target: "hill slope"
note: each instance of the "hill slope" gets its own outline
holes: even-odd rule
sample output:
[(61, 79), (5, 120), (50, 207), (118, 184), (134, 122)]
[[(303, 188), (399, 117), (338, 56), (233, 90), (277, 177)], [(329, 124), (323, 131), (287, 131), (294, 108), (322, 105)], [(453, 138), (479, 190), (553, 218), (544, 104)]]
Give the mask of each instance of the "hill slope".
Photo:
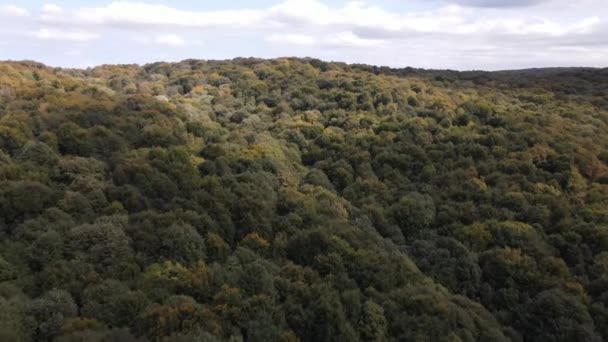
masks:
[(31, 62), (0, 62), (0, 308), (0, 340), (42, 341), (189, 340), (306, 341), (597, 341), (608, 338), (608, 71), (604, 69), (556, 69), (497, 72), (428, 71), (330, 63), (309, 59), (239, 59), (231, 61), (190, 61), (146, 65), (104, 66), (86, 70), (57, 69)]

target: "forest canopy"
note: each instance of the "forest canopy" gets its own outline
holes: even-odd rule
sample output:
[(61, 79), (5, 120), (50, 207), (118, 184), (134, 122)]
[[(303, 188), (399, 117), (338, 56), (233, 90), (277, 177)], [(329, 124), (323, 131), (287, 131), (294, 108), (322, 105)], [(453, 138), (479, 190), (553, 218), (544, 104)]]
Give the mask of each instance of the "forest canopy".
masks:
[(401, 69), (287, 58), (271, 60), (249, 59), (101, 66), (84, 70), (54, 68), (33, 62), (0, 62), (0, 341), (594, 341), (608, 340), (608, 70), (576, 68), (491, 72), (466, 72)]

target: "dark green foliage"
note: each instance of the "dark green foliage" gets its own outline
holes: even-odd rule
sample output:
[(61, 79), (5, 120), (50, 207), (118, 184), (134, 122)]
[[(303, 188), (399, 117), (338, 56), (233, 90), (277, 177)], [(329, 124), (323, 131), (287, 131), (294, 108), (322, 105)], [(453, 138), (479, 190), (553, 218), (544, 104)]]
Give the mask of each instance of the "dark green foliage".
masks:
[(594, 330), (594, 324), (589, 313), (583, 304), (575, 298), (558, 290), (549, 290), (540, 293), (534, 298), (529, 301), (525, 306), (523, 314), (519, 319), (519, 323), (524, 331), (528, 331), (530, 340), (563, 341), (601, 341), (600, 337)]
[(414, 237), (420, 235), (420, 232), (424, 231), (435, 221), (435, 206), (433, 200), (430, 196), (421, 194), (416, 192), (408, 194), (400, 199), (389, 210), (395, 222), (401, 229), (405, 237)]
[(206, 249), (204, 240), (196, 230), (195, 228), (188, 224), (179, 223), (175, 223), (168, 227), (162, 227), (159, 232), (159, 238), (161, 245), (158, 253), (159, 257), (184, 263), (193, 263), (200, 260), (204, 260), (206, 255)]
[(0, 105), (0, 341), (509, 341), (598, 341), (608, 339), (608, 103), (607, 70), (585, 69), (534, 70), (490, 73), (397, 69), (292, 58), (271, 60), (245, 59), (96, 67), (88, 70), (68, 70), (21, 62), (0, 63), (0, 84), (9, 83), (14, 90)]
[(66, 319), (76, 316), (78, 309), (71, 296), (68, 292), (61, 290), (52, 290), (33, 301), (29, 309), (29, 313), (35, 321), (32, 334), (35, 340), (42, 341), (50, 341), (60, 334), (62, 325)]
[(379, 305), (370, 300), (365, 302), (362, 309), (359, 324), (361, 328), (360, 337), (362, 341), (373, 341), (377, 342), (386, 341), (387, 337), (387, 323), (384, 314), (384, 309)]

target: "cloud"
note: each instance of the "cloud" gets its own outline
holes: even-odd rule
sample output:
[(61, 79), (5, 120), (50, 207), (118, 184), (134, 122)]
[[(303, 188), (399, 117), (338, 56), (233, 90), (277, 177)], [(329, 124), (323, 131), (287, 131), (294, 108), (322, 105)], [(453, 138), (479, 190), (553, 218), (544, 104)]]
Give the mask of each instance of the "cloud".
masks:
[[(45, 43), (61, 49), (63, 41), (67, 50), (75, 45), (69, 42), (86, 42), (96, 39), (97, 53), (101, 62), (117, 62), (129, 55), (129, 61), (147, 58), (227, 58), (241, 56), (269, 57), (298, 54), (336, 60), (403, 66), (407, 65), (444, 68), (500, 68), (536, 65), (599, 65), (602, 57), (608, 57), (608, 0), (409, 0), (389, 9), (371, 1), (328, 2), (319, 0), (277, 0), (275, 5), (252, 9), (245, 5), (228, 10), (187, 10), (183, 1), (178, 9), (171, 1), (163, 5), (144, 1), (109, 0), (101, 5), (72, 6), (47, 4), (30, 12), (14, 6), (0, 6), (0, 13), (5, 24), (0, 27), (0, 36), (23, 45)], [(202, 36), (208, 49), (196, 49)], [(140, 43), (137, 50), (128, 49), (134, 41)], [(122, 47), (120, 54), (108, 53)], [(17, 40), (24, 36), (37, 39)], [(88, 59), (90, 50), (82, 50)], [(167, 50), (167, 46), (180, 48)]]
[(402, 24), (398, 27), (386, 27), (358, 26), (353, 31), (358, 37), (366, 39), (393, 39), (400, 40), (418, 37), (436, 38), (442, 36), (446, 39), (462, 39), (475, 38), (484, 39), (503, 38), (509, 36), (520, 38), (525, 36), (546, 38), (549, 43), (551, 37), (562, 36), (575, 36), (600, 34), (600, 25), (603, 21), (597, 16), (591, 16), (567, 23), (542, 17), (506, 16), (499, 17), (495, 16), (483, 16), (475, 17), (478, 12), (453, 8), (444, 8), (444, 10), (425, 14), (421, 13), (404, 16)]
[(20, 17), (29, 16), (30, 14), (31, 13), (27, 10), (13, 5), (1, 5), (0, 8), (0, 15), (11, 16)]
[(465, 6), (476, 7), (500, 8), (513, 7), (527, 7), (536, 5), (542, 3), (549, 1), (547, 0), (450, 0), (450, 2)]
[(334, 35), (330, 36), (324, 45), (332, 47), (345, 48), (367, 48), (376, 46), (382, 44), (383, 42), (382, 40), (361, 38), (352, 32), (348, 31), (349, 32), (340, 32)]
[(146, 46), (152, 46), (156, 45), (160, 46), (181, 47), (187, 47), (202, 46), (205, 44), (199, 40), (191, 38), (185, 38), (181, 35), (173, 33), (158, 33), (160, 34), (153, 35), (137, 34), (130, 37), (131, 41), (133, 41)]
[(272, 34), (266, 38), (266, 41), (273, 43), (289, 44), (298, 45), (310, 46), (315, 44), (316, 42), (314, 38), (310, 36), (301, 34)]
[(173, 34), (161, 34), (154, 39), (154, 43), (163, 45), (174, 46), (174, 47), (183, 46), (186, 44), (186, 41), (181, 37), (177, 35)]
[[(76, 9), (66, 13), (60, 9), (43, 11), (42, 20), (47, 24), (68, 24), (73, 25), (127, 27), (167, 27), (205, 29), (222, 28), (230, 29), (257, 28), (273, 29), (291, 27), (339, 27), (348, 28), (356, 26), (392, 28), (402, 27), (404, 16), (391, 13), (376, 6), (371, 6), (359, 1), (353, 1), (340, 8), (331, 8), (316, 0), (287, 0), (267, 9), (253, 10), (249, 9), (208, 11), (183, 11), (164, 5), (124, 1), (115, 1), (105, 6)], [(433, 22), (428, 17), (427, 22)]]
[(266, 41), (273, 43), (306, 46), (316, 46), (328, 48), (360, 48), (376, 46), (383, 42), (380, 40), (368, 39), (362, 38), (349, 31), (344, 32), (340, 32), (328, 35), (324, 35), (320, 37), (315, 37), (308, 35), (294, 33), (276, 34), (272, 34), (266, 38)]
[(32, 37), (43, 40), (69, 41), (74, 42), (87, 42), (99, 38), (99, 35), (92, 33), (80, 31), (70, 31), (66, 30), (42, 28), (37, 31), (30, 34)]
[(57, 5), (53, 4), (44, 4), (42, 8), (42, 12), (48, 14), (53, 15), (57, 15), (63, 12), (62, 8)]
[(133, 27), (142, 26), (167, 26), (201, 28), (208, 28), (228, 26), (235, 27), (249, 26), (261, 22), (261, 12), (253, 10), (234, 10), (201, 12), (180, 10), (162, 5), (139, 2), (117, 1), (103, 7), (90, 7), (73, 10), (68, 13), (55, 13), (47, 12), (42, 16), (42, 20), (47, 23), (68, 23), (76, 25), (95, 25), (102, 26), (106, 25), (129, 26)]
[(264, 16), (269, 19), (281, 23), (310, 23), (318, 25), (325, 25), (336, 19), (333, 12), (325, 5), (320, 2), (313, 0), (287, 0), (272, 7), (266, 12)]
[[(322, 36), (324, 40), (331, 39), (337, 45), (347, 45), (365, 47), (377, 44), (379, 39), (397, 39), (426, 34), (443, 34), (449, 37), (455, 34), (485, 36), (490, 34), (507, 35), (543, 34), (550, 36), (581, 32), (592, 33), (593, 26), (603, 20), (596, 16), (588, 16), (575, 21), (567, 22), (524, 12), (509, 13), (489, 7), (515, 7), (543, 3), (548, 0), (449, 0), (460, 5), (450, 5), (429, 10), (396, 13), (359, 1), (352, 1), (339, 8), (331, 8), (317, 0), (287, 0), (269, 8), (253, 10), (246, 9), (211, 11), (185, 11), (162, 5), (139, 2), (116, 1), (102, 7), (82, 8), (67, 12), (55, 5), (45, 5), (41, 18), (48, 25), (57, 25), (133, 29), (141, 28), (150, 29), (221, 29), (231, 31), (255, 30), (276, 32), (266, 36), (269, 42), (280, 42), (301, 45), (314, 45), (314, 36)], [(463, 5), (484, 7), (478, 10)], [(603, 0), (580, 0), (590, 2)]]

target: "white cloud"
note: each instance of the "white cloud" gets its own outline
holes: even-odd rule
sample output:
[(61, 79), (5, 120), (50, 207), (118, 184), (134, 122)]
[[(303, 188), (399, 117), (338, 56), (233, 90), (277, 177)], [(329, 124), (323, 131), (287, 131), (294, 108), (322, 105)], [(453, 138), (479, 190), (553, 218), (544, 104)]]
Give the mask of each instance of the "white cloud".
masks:
[(496, 8), (517, 7), (525, 7), (532, 6), (549, 1), (547, 0), (450, 0), (450, 2), (457, 3), (465, 6), (478, 7), (492, 7)]
[[(130, 61), (141, 55), (175, 60), (181, 58), (225, 58), (241, 56), (256, 56), (265, 57), (300, 54), (322, 58), (398, 66), (408, 65), (443, 68), (510, 68), (522, 66), (567, 65), (601, 65), (608, 52), (608, 0), (408, 0), (388, 9), (374, 2), (350, 1), (340, 5), (318, 0), (277, 0), (275, 5), (257, 9), (237, 8), (229, 10), (187, 10), (184, 2), (179, 6), (148, 3), (143, 0), (109, 2), (96, 6), (75, 6), (46, 4), (37, 11), (28, 12), (15, 6), (0, 6), (0, 15), (11, 16), (0, 29), (0, 35), (7, 37), (27, 36), (54, 42), (86, 42), (97, 38), (98, 53), (109, 62), (119, 61), (122, 55), (129, 55)], [(128, 49), (134, 40), (141, 44), (141, 52)], [(209, 49), (196, 50), (202, 36)], [(121, 55), (107, 52), (121, 47)], [(165, 46), (182, 48), (161, 50)]]
[(82, 51), (81, 50), (77, 50), (71, 49), (73, 50), (68, 50), (63, 53), (67, 56), (78, 56), (82, 55)]
[[(163, 5), (124, 1), (116, 1), (102, 7), (76, 9), (66, 13), (55, 5), (46, 5), (43, 9), (42, 20), (48, 24), (83, 26), (95, 25), (110, 28), (136, 29), (141, 28), (222, 29), (231, 31), (280, 29), (281, 33), (266, 35), (268, 41), (312, 46), (315, 40), (312, 36), (319, 36), (332, 40), (335, 44), (365, 47), (377, 44), (377, 39), (401, 39), (422, 34), (442, 34), (450, 37), (455, 34), (482, 37), (510, 35), (545, 35), (549, 37), (558, 35), (598, 33), (593, 30), (603, 19), (591, 11), (584, 17), (572, 20), (545, 17), (540, 13), (530, 13), (525, 9), (510, 8), (498, 10), (491, 7), (513, 7), (552, 2), (548, 0), (450, 0), (455, 3), (484, 8), (475, 8), (450, 5), (424, 11), (396, 13), (359, 1), (352, 1), (340, 8), (331, 8), (317, 0), (288, 0), (266, 9), (251, 10), (247, 9), (211, 11), (183, 11)], [(590, 2), (600, 2), (603, 0), (579, 0)]]
[(55, 13), (47, 13), (42, 19), (47, 23), (68, 23), (82, 25), (95, 25), (140, 26), (168, 26), (202, 28), (208, 28), (225, 26), (240, 27), (249, 26), (261, 21), (261, 12), (252, 10), (234, 10), (201, 12), (180, 10), (163, 5), (151, 4), (140, 2), (116, 1), (104, 7), (92, 7), (76, 9), (65, 15), (59, 15)]
[(185, 47), (204, 46), (204, 43), (199, 40), (195, 39), (187, 39), (180, 35), (171, 33), (161, 33), (153, 36), (142, 34), (137, 34), (131, 37), (132, 41), (136, 42), (140, 44), (150, 46), (157, 45), (161, 45), (175, 47)]
[(316, 0), (287, 0), (270, 8), (265, 15), (268, 19), (273, 20), (282, 24), (291, 23), (295, 24), (300, 23), (311, 23), (317, 25), (325, 25), (330, 23), (335, 20), (335, 15), (327, 6)]
[(301, 34), (272, 34), (266, 38), (267, 42), (286, 44), (300, 45), (309, 46), (314, 45), (316, 42), (314, 38), (310, 36)]
[(30, 34), (33, 37), (43, 40), (69, 41), (76, 42), (87, 42), (99, 38), (99, 35), (92, 33), (81, 31), (71, 31), (59, 29), (54, 29), (42, 28), (37, 31)]
[(382, 40), (371, 39), (367, 39), (361, 38), (352, 32), (348, 31), (346, 32), (340, 32), (334, 35), (330, 36), (325, 45), (329, 46), (338, 47), (365, 48), (376, 46), (382, 44)]
[(48, 14), (53, 15), (57, 15), (63, 12), (62, 8), (57, 5), (53, 4), (44, 4), (42, 8), (42, 12)]
[(19, 17), (29, 16), (30, 12), (27, 10), (23, 8), (12, 5), (0, 5), (0, 15), (12, 16)]
[(176, 47), (181, 46), (185, 46), (186, 42), (183, 38), (175, 34), (161, 34), (154, 39), (154, 42), (157, 44), (172, 46)]

